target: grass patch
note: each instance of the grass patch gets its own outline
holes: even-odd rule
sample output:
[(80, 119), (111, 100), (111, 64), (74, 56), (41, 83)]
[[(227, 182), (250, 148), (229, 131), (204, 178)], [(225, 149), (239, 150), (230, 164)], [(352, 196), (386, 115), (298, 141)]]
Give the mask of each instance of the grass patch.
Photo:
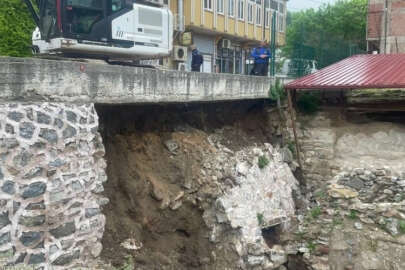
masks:
[(121, 266), (117, 268), (118, 267), (114, 267), (111, 269), (116, 270), (130, 270), (134, 269), (135, 265), (133, 258), (131, 255), (127, 255), (129, 256), (126, 256), (126, 262)]
[(340, 217), (334, 217), (332, 221), (333, 226), (342, 225), (343, 223), (343, 219)]
[(294, 157), (295, 157), (296, 152), (294, 151), (296, 150), (295, 143), (293, 141), (289, 141), (287, 144), (288, 149), (290, 150)]
[(260, 156), (258, 160), (258, 167), (261, 169), (265, 168), (269, 163), (269, 160), (264, 156)]
[(315, 207), (310, 210), (310, 216), (314, 219), (318, 218), (321, 214), (321, 208), (318, 206)]
[(326, 191), (319, 191), (315, 193), (314, 196), (319, 199), (325, 199), (327, 196), (325, 192)]
[(399, 223), (398, 228), (401, 234), (405, 234), (405, 222), (404, 220), (400, 220)]
[(257, 219), (260, 226), (264, 224), (264, 217), (263, 213), (257, 213)]
[(357, 211), (356, 211), (352, 209), (351, 211), (350, 209), (350, 212), (348, 216), (350, 219), (354, 220), (358, 218), (358, 216), (356, 215), (358, 215)]
[(307, 243), (307, 247), (312, 254), (314, 252), (316, 248), (316, 244), (311, 241), (308, 241)]

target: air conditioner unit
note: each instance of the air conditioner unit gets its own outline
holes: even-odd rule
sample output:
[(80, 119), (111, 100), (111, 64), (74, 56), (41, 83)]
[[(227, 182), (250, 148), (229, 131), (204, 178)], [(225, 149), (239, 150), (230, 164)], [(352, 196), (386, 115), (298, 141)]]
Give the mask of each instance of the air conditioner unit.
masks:
[(178, 63), (178, 71), (182, 71), (185, 72), (187, 71), (187, 67), (186, 63)]
[(230, 49), (231, 47), (231, 40), (227, 39), (222, 39), (222, 48), (225, 48)]
[(174, 60), (177, 61), (181, 61), (183, 62), (187, 60), (187, 47), (181, 46), (174, 46), (173, 55)]
[[(150, 4), (157, 6), (162, 6), (164, 5), (164, 1), (162, 0), (142, 0), (140, 1), (139, 2), (139, 3)], [(137, 0), (136, 2), (138, 2)]]

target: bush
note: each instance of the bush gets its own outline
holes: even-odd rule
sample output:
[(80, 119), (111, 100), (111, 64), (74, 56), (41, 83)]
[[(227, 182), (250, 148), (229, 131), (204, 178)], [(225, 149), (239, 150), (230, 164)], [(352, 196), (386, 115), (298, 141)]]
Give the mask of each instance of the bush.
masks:
[(319, 110), (320, 102), (320, 98), (316, 95), (312, 93), (305, 93), (300, 96), (299, 97), (297, 103), (298, 109), (302, 112), (306, 114), (313, 114)]
[(281, 83), (279, 78), (276, 78), (275, 84), (270, 86), (269, 95), (270, 100), (275, 101), (276, 101), (279, 99), (281, 101), (285, 99), (286, 95), (284, 88), (284, 87)]
[(266, 167), (269, 163), (269, 160), (264, 156), (260, 156), (258, 160), (258, 165), (260, 169), (262, 169)]
[(0, 7), (0, 55), (15, 56), (23, 57), (24, 56), (31, 56), (31, 40), (32, 32), (35, 27), (35, 25), (31, 17), (25, 4), (20, 0), (2, 0)]
[(293, 141), (289, 141), (287, 144), (288, 149), (290, 150), (294, 157), (295, 157), (296, 153), (296, 147), (294, 142)]

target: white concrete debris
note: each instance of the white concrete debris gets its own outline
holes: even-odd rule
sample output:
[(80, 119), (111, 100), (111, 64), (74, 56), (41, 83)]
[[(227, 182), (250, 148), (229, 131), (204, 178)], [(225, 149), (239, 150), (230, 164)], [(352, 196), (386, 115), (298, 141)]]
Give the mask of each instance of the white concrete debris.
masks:
[[(221, 249), (228, 249), (232, 252), (237, 253), (236, 257), (243, 260), (235, 260), (233, 267), (240, 267), (244, 269), (276, 269), (288, 260), (282, 246), (276, 245), (271, 248), (267, 245), (262, 234), (262, 229), (277, 225), (285, 229), (289, 226), (289, 219), (295, 215), (295, 207), (292, 194), (293, 190), (298, 188), (298, 184), (289, 167), (283, 160), (283, 155), (267, 143), (263, 148), (251, 147), (236, 152), (232, 157), (228, 157), (227, 165), (233, 166), (230, 170), (230, 176), (236, 184), (217, 199), (214, 208), (204, 213), (204, 218), (208, 226), (212, 228), (210, 240), (221, 245)], [(257, 166), (259, 157), (265, 157), (269, 161), (268, 165), (261, 169)]]

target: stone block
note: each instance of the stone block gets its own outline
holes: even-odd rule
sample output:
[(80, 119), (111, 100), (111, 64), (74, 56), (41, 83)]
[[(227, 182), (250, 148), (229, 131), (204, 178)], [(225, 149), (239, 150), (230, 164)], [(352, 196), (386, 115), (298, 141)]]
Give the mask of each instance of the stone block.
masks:
[(56, 131), (52, 129), (42, 128), (40, 130), (39, 137), (40, 137), (46, 140), (50, 143), (56, 143), (58, 140), (58, 136)]
[(19, 239), (22, 244), (27, 247), (32, 245), (35, 243), (40, 241), (43, 236), (44, 233), (42, 232), (29, 231), (27, 232), (23, 232), (20, 238)]
[(45, 215), (41, 215), (37, 216), (21, 216), (19, 220), (19, 224), (21, 224), (28, 227), (39, 226), (44, 224), (45, 222)]
[(68, 236), (73, 234), (76, 230), (75, 223), (73, 222), (69, 222), (65, 224), (58, 227), (49, 231), (55, 238), (60, 238)]
[(62, 255), (55, 259), (52, 263), (52, 265), (60, 266), (70, 264), (73, 260), (78, 259), (80, 255), (80, 251), (79, 250), (75, 250), (75, 251), (68, 253)]
[(45, 209), (45, 205), (44, 201), (40, 201), (42, 202), (35, 203), (31, 203), (27, 205), (26, 210), (41, 210)]
[(72, 138), (73, 137), (77, 134), (77, 130), (73, 127), (69, 125), (70, 126), (68, 126), (64, 129), (62, 134), (64, 139)]
[(35, 126), (31, 123), (27, 122), (22, 122), (19, 127), (20, 136), (23, 138), (27, 139), (31, 139), (33, 136), (35, 130)]
[(24, 262), (25, 258), (27, 255), (27, 253), (23, 252), (24, 253), (20, 253), (20, 254), (17, 259), (16, 258), (15, 264), (19, 264)]
[(11, 242), (11, 236), (10, 232), (7, 232), (0, 235), (0, 245), (3, 245), (7, 243)]
[(46, 189), (46, 184), (42, 182), (36, 182), (29, 185), (23, 189), (22, 195), (21, 195), (24, 199), (37, 197), (45, 193)]
[(18, 146), (19, 144), (18, 140), (15, 138), (4, 138), (4, 140), (2, 141), (0, 141), (1, 144), (0, 145), (2, 147), (4, 147), (8, 149), (12, 149)]
[(1, 189), (4, 193), (6, 193), (10, 195), (13, 195), (14, 194), (16, 190), (15, 187), (15, 183), (11, 181), (5, 181)]
[(48, 126), (51, 122), (51, 118), (50, 116), (46, 114), (41, 112), (37, 112), (37, 122), (40, 124), (48, 124)]
[(66, 111), (66, 117), (69, 122), (73, 123), (77, 123), (77, 114), (71, 111)]
[(31, 254), (31, 255), (28, 261), (28, 264), (39, 264), (45, 262), (46, 258), (45, 260), (45, 254), (43, 253), (39, 253), (37, 254)]
[(15, 131), (13, 126), (9, 124), (6, 124), (5, 128), (5, 132), (9, 134), (13, 134), (11, 135), (15, 134)]
[(7, 211), (0, 214), (0, 229), (1, 229), (10, 224), (11, 224), (11, 222), (9, 218), (9, 212)]
[(50, 167), (54, 167), (57, 168), (62, 166), (66, 164), (66, 162), (59, 158), (58, 158), (53, 161), (49, 162), (48, 166)]
[(85, 216), (86, 218), (90, 218), (97, 215), (101, 213), (100, 209), (98, 208), (86, 208), (85, 211)]
[(25, 116), (21, 113), (16, 111), (12, 111), (8, 113), (7, 117), (11, 120), (15, 121), (16, 122), (20, 122), (24, 117)]
[(54, 122), (54, 126), (55, 126), (60, 129), (64, 126), (64, 124), (62, 120), (58, 118), (55, 118)]

